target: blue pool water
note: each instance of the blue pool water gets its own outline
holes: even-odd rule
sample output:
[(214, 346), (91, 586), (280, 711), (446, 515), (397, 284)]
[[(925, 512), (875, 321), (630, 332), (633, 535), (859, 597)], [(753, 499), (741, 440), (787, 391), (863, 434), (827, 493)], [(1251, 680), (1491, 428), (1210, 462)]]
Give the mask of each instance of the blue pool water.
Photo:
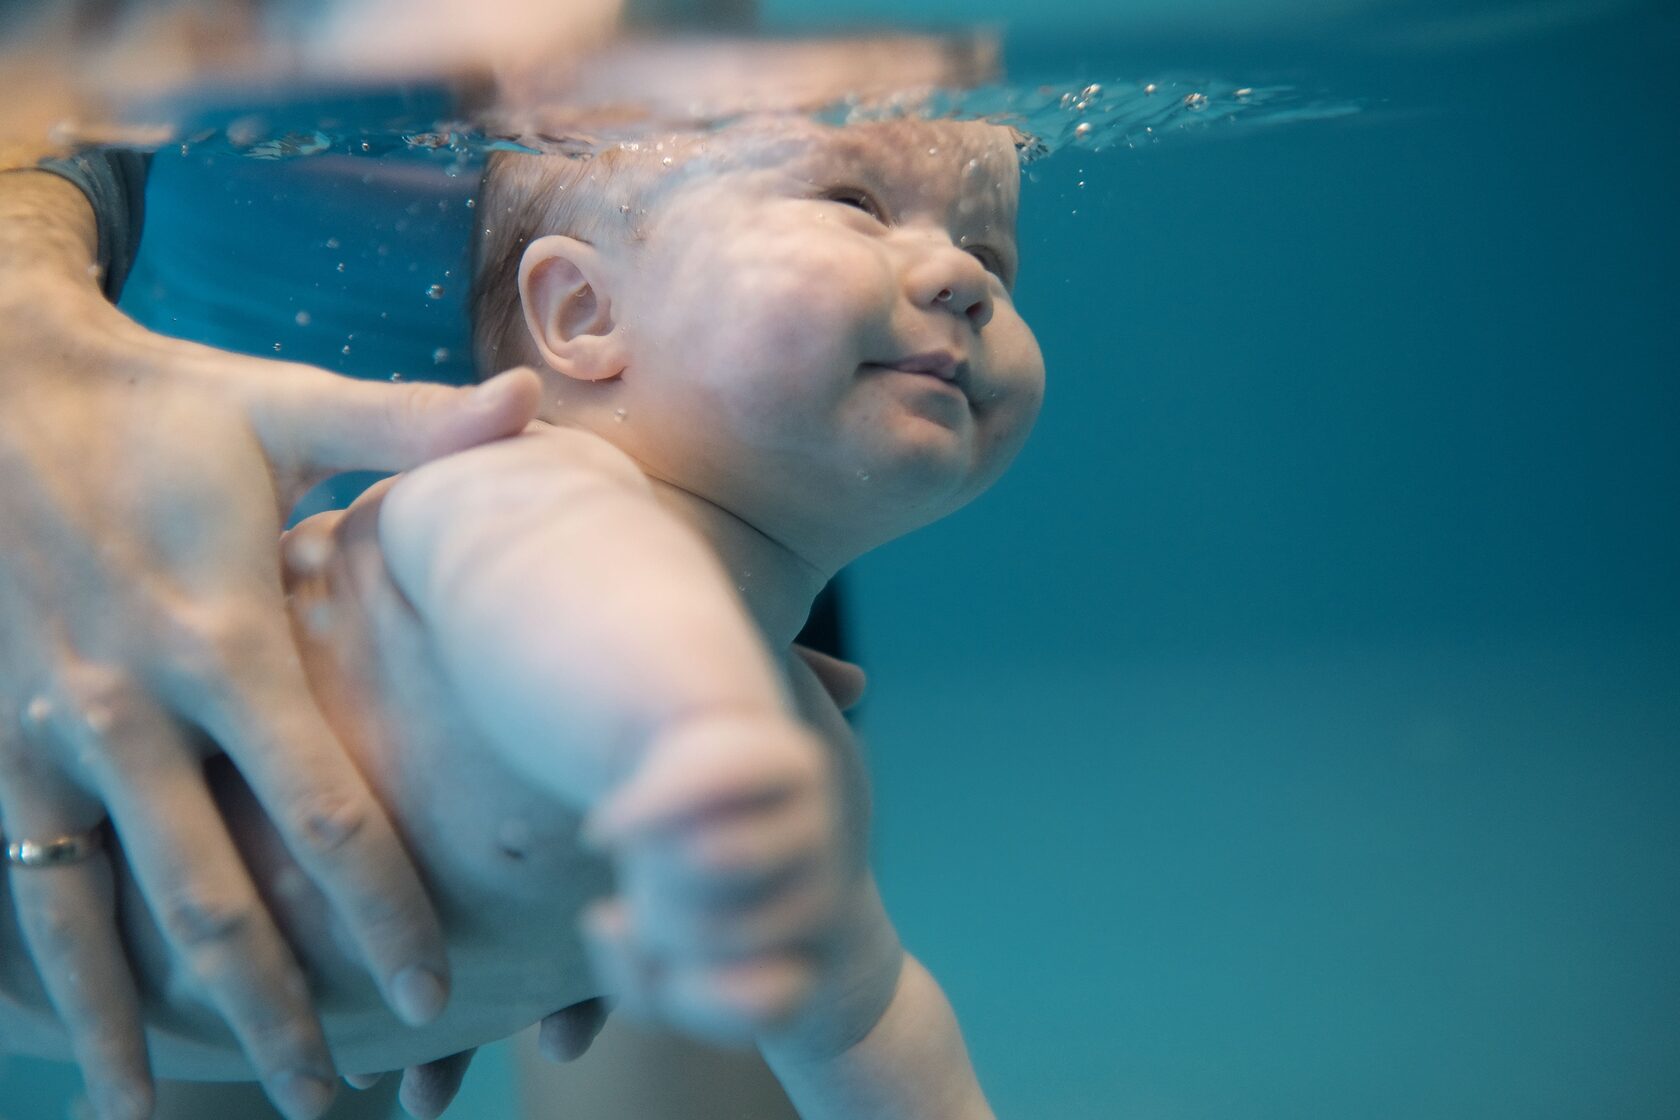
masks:
[[(1680, 370), (1676, 131), (1680, 22), (1670, 4), (1517, 5), (1421, 3), (1314, 8), (1314, 20), (1282, 28), (1238, 4), (1206, 4), (1209, 27), (1053, 6), (1032, 26), (1010, 7), (928, 9), (929, 18), (1002, 17), (1010, 72), (1024, 82), (1202, 76), (1359, 104), (1356, 114), (1060, 153), (1034, 164), (1023, 199), (1020, 304), (1045, 348), (1050, 389), (1040, 426), (1016, 469), (975, 507), (861, 561), (851, 575), (851, 632), (873, 688), (860, 716), (878, 786), (878, 874), (904, 939), (945, 984), (999, 1116), (1055, 1120), (1335, 1118), (1662, 1118), (1680, 1115)], [(0, 1063), (0, 1118), (46, 1120), (65, 1115), (57, 1072)], [(494, 1049), (453, 1116), (512, 1120), (512, 1055)], [(284, 345), (329, 365), (339, 344), (315, 318)], [(769, 14), (790, 27), (811, 17), (789, 1)], [(423, 367), (436, 345), (390, 340)], [(410, 299), (405, 261), (387, 279)], [(275, 267), (315, 270), (300, 250)], [(227, 320), (224, 345), (253, 329)]]

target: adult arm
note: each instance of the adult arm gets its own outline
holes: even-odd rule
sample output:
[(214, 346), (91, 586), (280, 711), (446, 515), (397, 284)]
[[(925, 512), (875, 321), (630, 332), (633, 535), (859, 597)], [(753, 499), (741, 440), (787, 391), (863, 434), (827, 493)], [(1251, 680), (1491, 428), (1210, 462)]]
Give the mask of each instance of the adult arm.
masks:
[[(114, 309), (98, 287), (98, 234), (87, 198), (63, 177), (22, 169), (0, 175), (0, 683), (0, 818), (10, 838), (42, 838), (87, 830), (109, 816), (155, 913), (177, 952), (199, 974), (288, 1117), (316, 1116), (329, 1100), (331, 1065), (301, 976), (259, 900), (204, 789), (200, 765), (213, 743), (233, 757), (299, 860), (329, 896), (398, 1014), (420, 1021), (437, 1012), (447, 994), (447, 966), (437, 922), (406, 853), (309, 695), (283, 609), (275, 544), (283, 514), (308, 486), (338, 469), (397, 469), (521, 429), (536, 404), (532, 382), (508, 378), (471, 391), (352, 382), (310, 367), (247, 358), (148, 333)], [(135, 991), (114, 932), (109, 862), (99, 857), (73, 866), (11, 870), (14, 897), (32, 952), (103, 1116), (145, 1116), (151, 1095)]]

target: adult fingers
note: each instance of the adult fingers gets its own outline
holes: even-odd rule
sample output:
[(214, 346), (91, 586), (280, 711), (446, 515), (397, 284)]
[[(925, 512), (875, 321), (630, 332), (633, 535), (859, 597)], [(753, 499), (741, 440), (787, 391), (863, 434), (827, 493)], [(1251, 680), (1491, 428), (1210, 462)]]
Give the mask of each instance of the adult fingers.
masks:
[(192, 694), (179, 697), (184, 707), (223, 747), (262, 804), (287, 847), (339, 915), (394, 1012), (410, 1025), (422, 1025), (440, 1014), (448, 996), (448, 962), (441, 927), (416, 870), (385, 813), (317, 708), (293, 700), (310, 695), (303, 668), (282, 622), (256, 618), (241, 628), (233, 644), (210, 656), (213, 663), (241, 666), (241, 676), (206, 680)]
[(460, 1053), (407, 1069), (403, 1073), (398, 1099), (404, 1110), (417, 1120), (433, 1120), (444, 1112), (457, 1096), (467, 1070), (477, 1050), (470, 1049)]
[[(198, 758), (163, 712), (134, 702), (107, 732), (133, 746), (102, 776), (107, 803), (136, 880), (166, 940), (237, 1037), (275, 1105), (291, 1120), (313, 1120), (331, 1103), (333, 1069), (302, 973), (263, 907), (204, 784)], [(94, 728), (67, 727), (73, 749), (88, 750)]]
[(409, 469), (436, 457), (520, 432), (537, 413), (541, 384), (529, 369), (510, 370), (471, 389), (419, 383), (398, 385), (347, 378), (304, 366), (276, 372), (272, 363), (258, 363), (261, 376), (243, 383), (251, 395), (247, 413), (279, 476), (311, 479), (333, 472), (359, 469), (393, 471)]
[[(13, 903), (26, 944), (56, 1014), (67, 1033), (89, 1097), (102, 1120), (141, 1120), (150, 1115), (154, 1097), (138, 995), (119, 936), (114, 903), (114, 886), (109, 858), (102, 852), (72, 864), (7, 868)], [(6, 780), (0, 783), (0, 816), (7, 841), (45, 840), (100, 830), (103, 814), (97, 804), (38, 768), (38, 756), (21, 756), (13, 752), (34, 749), (31, 742), (5, 748)]]
[(572, 1061), (585, 1054), (604, 1026), (609, 1012), (609, 1004), (604, 998), (596, 997), (579, 1002), (545, 1017), (541, 1023), (538, 1040), (539, 1049), (550, 1060), (561, 1063)]

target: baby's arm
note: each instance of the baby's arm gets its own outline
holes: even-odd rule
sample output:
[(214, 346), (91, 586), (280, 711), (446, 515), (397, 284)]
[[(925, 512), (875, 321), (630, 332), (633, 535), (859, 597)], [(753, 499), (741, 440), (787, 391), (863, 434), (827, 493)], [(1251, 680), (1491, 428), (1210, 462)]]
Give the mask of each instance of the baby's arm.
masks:
[(743, 1040), (799, 1008), (816, 980), (814, 943), (822, 939), (840, 890), (839, 841), (830, 763), (814, 737), (794, 719), (767, 651), (716, 558), (695, 533), (661, 506), (635, 464), (609, 445), (584, 433), (546, 429), (421, 467), (391, 488), (380, 515), (380, 539), (394, 584), (409, 598), (453, 693), (452, 702), (517, 773), (588, 815), (586, 835), (612, 851), (620, 895), (594, 914), (617, 937), (627, 933), (659, 967), (655, 1015), (705, 1037)]
[(760, 1049), (803, 1120), (993, 1120), (994, 1116), (978, 1084), (950, 1004), (934, 978), (916, 959), (905, 953), (895, 992), (885, 1013), (866, 1036), (840, 1053), (817, 1058), (766, 1042)]

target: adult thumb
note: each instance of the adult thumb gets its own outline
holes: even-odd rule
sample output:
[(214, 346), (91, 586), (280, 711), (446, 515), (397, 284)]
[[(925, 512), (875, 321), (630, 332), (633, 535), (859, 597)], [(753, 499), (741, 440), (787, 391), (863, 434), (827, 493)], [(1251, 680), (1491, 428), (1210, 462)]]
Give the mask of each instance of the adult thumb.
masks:
[(250, 403), (250, 419), (274, 469), (281, 478), (310, 481), (347, 470), (403, 471), (443, 455), (519, 433), (534, 418), (540, 402), (540, 384), (530, 368), (514, 368), (470, 389), (420, 383), (402, 384), (356, 380), (307, 367), (297, 367), (304, 373), (272, 395)]

